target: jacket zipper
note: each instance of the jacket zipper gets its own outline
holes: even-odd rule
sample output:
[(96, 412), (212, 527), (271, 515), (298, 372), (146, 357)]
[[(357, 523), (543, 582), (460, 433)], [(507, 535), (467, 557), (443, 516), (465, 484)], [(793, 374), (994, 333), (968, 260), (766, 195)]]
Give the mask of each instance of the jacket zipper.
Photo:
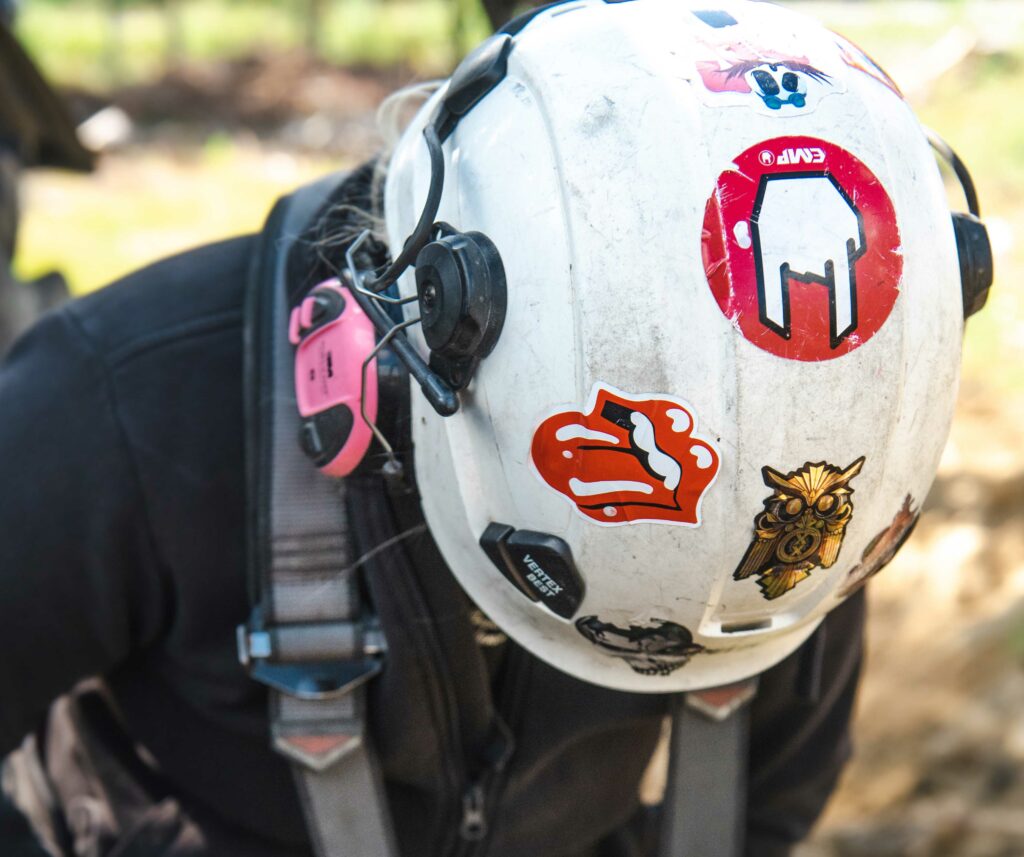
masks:
[(510, 649), (507, 655), (506, 674), (502, 689), (500, 702), (495, 711), (496, 730), (493, 760), (478, 777), (469, 781), (462, 795), (462, 814), (456, 846), (452, 857), (482, 857), (486, 852), (491, 825), (490, 814), (506, 784), (508, 763), (515, 749), (513, 731), (518, 723), (521, 695), (519, 687), (525, 667), (525, 660), (522, 650), (510, 641)]
[(467, 842), (479, 842), (487, 833), (486, 798), (485, 788), (481, 782), (475, 782), (470, 785), (463, 795), (463, 813), (459, 831), (460, 837)]

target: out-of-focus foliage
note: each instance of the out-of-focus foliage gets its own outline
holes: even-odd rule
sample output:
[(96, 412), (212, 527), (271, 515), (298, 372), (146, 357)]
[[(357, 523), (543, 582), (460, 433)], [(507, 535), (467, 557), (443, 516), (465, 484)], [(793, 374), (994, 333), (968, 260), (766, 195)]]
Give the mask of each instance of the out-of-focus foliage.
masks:
[(79, 177), (53, 173), (33, 175), (26, 184), (24, 205), (28, 213), (23, 222), (16, 271), (25, 278), (55, 269), (64, 272), (74, 292), (89, 291), (154, 260), (198, 244), (259, 229), (274, 199), (344, 164), (337, 158), (295, 154), (215, 135), (200, 150), (169, 156), (166, 149), (106, 161), (93, 177)]
[[(164, 4), (135, 0), (124, 5), (87, 0), (29, 0), (21, 6), (16, 30), (48, 75), (57, 82), (98, 87), (134, 82), (157, 76), (170, 63), (237, 56), (260, 50), (288, 50), (304, 46), (309, 3), (268, 0), (171, 0)], [(419, 75), (443, 74), (457, 57), (489, 32), (484, 13), (476, 0), (345, 0), (323, 3), (316, 48), (324, 58), (341, 64), (406, 65)]]

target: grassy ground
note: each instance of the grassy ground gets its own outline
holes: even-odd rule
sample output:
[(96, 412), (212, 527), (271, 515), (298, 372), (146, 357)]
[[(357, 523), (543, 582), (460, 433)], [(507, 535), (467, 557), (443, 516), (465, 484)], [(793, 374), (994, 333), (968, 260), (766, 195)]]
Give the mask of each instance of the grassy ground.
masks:
[(25, 205), (29, 214), (23, 220), (17, 269), (22, 276), (31, 278), (55, 269), (64, 272), (74, 292), (85, 293), (156, 259), (202, 243), (259, 229), (275, 199), (303, 183), (346, 165), (344, 159), (309, 156), (215, 136), (200, 150), (173, 153), (159, 149), (106, 158), (95, 176), (71, 176), (55, 173), (36, 173), (25, 185)]
[[(856, 754), (815, 837), (799, 851), (799, 857), (996, 857), (1024, 854), (1024, 830), (1018, 810), (1024, 797), (1024, 732), (1019, 725), (1024, 703), (1024, 632), (1024, 289), (1024, 115), (1016, 107), (1024, 87), (1024, 3), (992, 2), (818, 3), (807, 5), (871, 53), (906, 90), (921, 119), (949, 140), (972, 169), (996, 253), (996, 283), (986, 309), (967, 323), (960, 405), (942, 464), (919, 528), (892, 565), (870, 586), (867, 672), (860, 693), (855, 730)], [(944, 60), (960, 51), (964, 59), (937, 77)], [(951, 202), (962, 209), (962, 197), (951, 187)]]
[[(1024, 391), (1024, 295), (1018, 285), (1024, 265), (1024, 169), (1024, 114), (1017, 108), (1018, 94), (1024, 91), (1024, 4), (1013, 2), (912, 2), (870, 3), (814, 2), (799, 4), (863, 47), (903, 86), (923, 122), (943, 135), (971, 168), (996, 249), (998, 288), (993, 291), (988, 310), (970, 321), (965, 344), (965, 380), (968, 385), (979, 381), (1008, 395)], [(934, 49), (939, 43), (951, 51), (974, 42), (974, 53), (935, 80), (925, 81), (928, 69), (941, 66), (942, 51)], [(964, 200), (953, 186), (950, 204), (962, 210)]]

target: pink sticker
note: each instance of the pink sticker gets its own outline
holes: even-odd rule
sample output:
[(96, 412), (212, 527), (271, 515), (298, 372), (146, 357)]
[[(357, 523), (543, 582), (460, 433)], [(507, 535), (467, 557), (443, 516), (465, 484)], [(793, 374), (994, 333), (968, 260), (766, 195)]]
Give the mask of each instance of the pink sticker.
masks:
[(798, 116), (814, 109), (822, 98), (845, 90), (844, 85), (798, 50), (779, 49), (765, 34), (753, 34), (749, 26), (744, 33), (733, 33), (731, 27), (707, 31), (697, 36), (695, 44), (695, 69), (708, 95), (705, 100), (716, 106), (747, 106), (769, 115), (784, 117)]
[(856, 45), (848, 40), (837, 35), (836, 43), (840, 51), (840, 57), (847, 66), (871, 77), (886, 87), (899, 97), (903, 98), (902, 92), (892, 79), (872, 58)]

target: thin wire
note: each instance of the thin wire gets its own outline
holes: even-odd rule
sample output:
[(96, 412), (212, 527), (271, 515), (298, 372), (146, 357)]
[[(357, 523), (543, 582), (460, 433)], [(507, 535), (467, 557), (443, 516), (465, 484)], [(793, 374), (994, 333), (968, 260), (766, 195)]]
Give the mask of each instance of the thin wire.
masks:
[(413, 264), (419, 252), (430, 239), (443, 191), (445, 171), (443, 151), (435, 125), (431, 121), (424, 129), (423, 134), (430, 160), (431, 176), (426, 202), (412, 234), (407, 240), (403, 249), (387, 269), (379, 276), (370, 277), (362, 283), (373, 292), (380, 292), (395, 282), (407, 268)]
[(356, 570), (368, 561), (382, 552), (392, 547), (401, 541), (412, 536), (424, 533), (428, 530), (426, 523), (421, 523), (383, 541), (364, 553), (356, 560), (342, 571), (342, 575)]
[[(362, 363), (361, 372), (361, 379), (362, 391), (366, 391), (366, 373), (369, 365), (385, 345), (400, 331), (420, 322), (420, 318), (418, 317), (395, 325), (389, 329)], [(385, 451), (390, 462), (397, 468), (401, 467), (392, 447), (383, 434), (366, 413), (365, 395), (360, 395), (360, 412), (364, 421)]]
[(355, 264), (354, 254), (372, 233), (369, 229), (365, 229), (349, 247), (346, 253), (346, 263), (351, 281), (351, 287), (357, 291), (380, 302), (396, 305), (403, 305), (418, 300), (418, 294), (405, 298), (393, 298), (380, 293), (369, 290), (361, 285), (365, 275), (360, 274)]
[(393, 298), (377, 293), (371, 291), (353, 283), (353, 288), (357, 291), (374, 299), (380, 302), (395, 305), (403, 305), (418, 301), (418, 295), (413, 295), (406, 298)]

